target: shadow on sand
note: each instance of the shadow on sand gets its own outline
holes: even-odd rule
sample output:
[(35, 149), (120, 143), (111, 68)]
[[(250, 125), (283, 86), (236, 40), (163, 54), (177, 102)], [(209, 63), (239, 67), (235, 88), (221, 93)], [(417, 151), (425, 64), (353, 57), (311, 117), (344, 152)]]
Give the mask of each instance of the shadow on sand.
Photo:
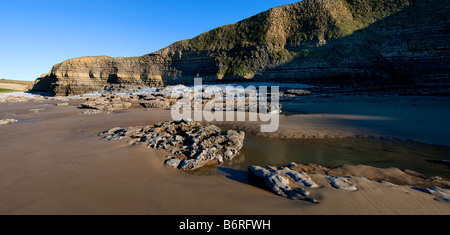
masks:
[(243, 170), (228, 168), (221, 167), (217, 167), (217, 174), (223, 175), (224, 176), (229, 179), (242, 183), (246, 184), (250, 184), (248, 177), (248, 172)]

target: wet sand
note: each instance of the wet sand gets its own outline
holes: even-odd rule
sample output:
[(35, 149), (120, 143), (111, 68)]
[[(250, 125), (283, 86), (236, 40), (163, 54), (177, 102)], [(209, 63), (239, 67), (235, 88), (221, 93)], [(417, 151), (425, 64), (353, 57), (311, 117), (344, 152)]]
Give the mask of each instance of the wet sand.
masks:
[[(222, 174), (204, 175), (189, 174), (164, 166), (164, 158), (169, 153), (140, 146), (129, 147), (126, 143), (102, 141), (96, 134), (114, 127), (145, 125), (170, 120), (170, 111), (155, 109), (148, 111), (140, 107), (110, 114), (79, 115), (83, 110), (78, 109), (79, 102), (70, 101), (68, 106), (47, 106), (37, 103), (0, 103), (0, 118), (13, 117), (21, 122), (17, 124), (0, 126), (0, 214), (152, 214), (156, 215), (235, 214), (255, 215), (328, 214), (450, 214), (450, 204), (436, 201), (433, 196), (404, 186), (393, 187), (389, 185), (357, 178), (359, 184), (358, 191), (350, 192), (337, 190), (326, 184), (323, 178), (315, 178), (322, 188), (308, 190), (321, 203), (313, 204), (304, 201), (296, 201), (277, 196), (265, 190), (248, 184), (246, 172), (232, 169), (222, 169)], [(379, 128), (346, 118), (342, 121), (333, 114), (322, 114), (300, 115), (281, 117), (280, 133), (285, 133), (286, 137), (310, 137), (370, 135), (391, 135), (397, 137), (404, 131), (404, 137), (432, 141), (429, 128), (449, 128), (442, 115), (433, 115), (432, 108), (423, 114), (437, 119), (426, 128), (422, 127), (409, 130), (411, 126), (417, 125), (414, 118), (409, 124), (404, 120), (402, 125), (393, 125), (398, 129)], [(251, 130), (254, 126), (238, 123), (233, 126)], [(369, 115), (356, 111), (344, 115)], [(439, 140), (447, 141), (445, 132)], [(45, 108), (36, 113), (30, 109)], [(424, 104), (423, 109), (434, 106)], [(398, 112), (404, 115), (399, 108)]]
[[(450, 146), (450, 127), (447, 123), (450, 116), (450, 99), (446, 97), (424, 97), (380, 96), (376, 97), (364, 96), (343, 96), (330, 98), (301, 98), (283, 105), (283, 114), (289, 114), (280, 118), (280, 129), (274, 133), (259, 133), (259, 123), (222, 123), (220, 125), (240, 128), (261, 136), (276, 137), (287, 139), (312, 138), (371, 137), (380, 138), (389, 138), (441, 145)], [(292, 112), (301, 113), (300, 115), (288, 115)]]

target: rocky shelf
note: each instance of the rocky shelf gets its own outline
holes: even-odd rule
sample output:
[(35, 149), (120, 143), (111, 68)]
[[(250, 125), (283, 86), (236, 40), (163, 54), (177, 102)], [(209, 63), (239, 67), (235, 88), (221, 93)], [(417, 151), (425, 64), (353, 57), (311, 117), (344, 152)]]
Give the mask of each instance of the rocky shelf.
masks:
[(248, 166), (249, 182), (266, 189), (280, 196), (296, 200), (305, 200), (314, 203), (319, 203), (317, 199), (312, 198), (309, 189), (316, 188), (321, 189), (325, 185), (320, 185), (314, 180), (323, 178), (327, 180), (321, 180), (322, 184), (324, 182), (334, 189), (352, 192), (358, 191), (358, 182), (362, 180), (373, 181), (384, 184), (390, 187), (408, 187), (423, 192), (434, 195), (436, 201), (450, 203), (450, 182), (437, 177), (432, 177), (408, 170), (403, 171), (396, 168), (390, 168), (384, 169), (361, 165), (346, 165), (332, 169), (312, 164), (306, 165), (291, 163), (288, 167), (283, 167), (267, 166), (269, 167), (253, 166)]
[(230, 130), (222, 131), (219, 127), (212, 125), (205, 125), (189, 120), (182, 120), (178, 121), (170, 121), (153, 125), (123, 128), (117, 127), (99, 134), (103, 139), (111, 141), (116, 140), (126, 140), (129, 145), (145, 144), (150, 148), (166, 150), (174, 155), (164, 162), (167, 165), (181, 170), (190, 171), (197, 169), (211, 163), (222, 163), (230, 160), (239, 155), (240, 151), (243, 146), (245, 136), (245, 132)]
[(18, 121), (19, 120), (11, 119), (1, 119), (0, 121), (0, 125), (4, 125), (17, 123)]
[[(437, 87), (449, 84), (449, 48), (448, 39), (450, 34), (448, 13), (450, 8), (447, 0), (345, 0), (340, 1), (320, 0), (304, 0), (299, 2), (273, 8), (238, 22), (213, 29), (190, 39), (176, 42), (169, 46), (152, 53), (136, 57), (120, 57), (114, 58), (106, 56), (84, 57), (67, 60), (53, 66), (51, 70), (36, 80), (32, 90), (38, 92), (50, 92), (56, 95), (77, 95), (102, 90), (121, 91), (175, 84), (192, 84), (195, 77), (202, 77), (205, 83), (230, 83), (246, 81), (254, 81), (299, 82), (314, 85), (349, 86), (354, 88), (392, 90), (393, 86), (397, 86), (401, 89), (415, 87), (412, 93), (421, 92), (426, 87)], [(294, 95), (307, 95), (307, 93), (294, 93)]]

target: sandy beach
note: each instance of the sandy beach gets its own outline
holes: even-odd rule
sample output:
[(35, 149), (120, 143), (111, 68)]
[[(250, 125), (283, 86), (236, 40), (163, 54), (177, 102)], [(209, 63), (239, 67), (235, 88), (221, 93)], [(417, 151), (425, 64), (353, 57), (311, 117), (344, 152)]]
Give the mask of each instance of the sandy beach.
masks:
[[(155, 215), (142, 224), (151, 232), (162, 231), (167, 233), (213, 231), (246, 232), (265, 225), (265, 217), (271, 223), (270, 233), (303, 232), (304, 228), (329, 229), (333, 232), (360, 229), (391, 229), (393, 223), (402, 229), (418, 227), (419, 223), (366, 219), (372, 225), (366, 226), (352, 220), (318, 219), (315, 215), (450, 215), (450, 33), (450, 0), (347, 0), (207, 1), (101, 1), (3, 1), (0, 8), (0, 24), (2, 28), (0, 64), (0, 215)], [(231, 229), (223, 225), (233, 220)], [(71, 220), (70, 229), (79, 227)]]
[[(352, 177), (358, 184), (358, 190), (354, 192), (339, 190), (331, 187), (320, 174), (312, 177), (321, 187), (308, 190), (321, 203), (315, 204), (304, 201), (286, 199), (249, 183), (245, 171), (219, 167), (218, 174), (199, 175), (186, 173), (163, 165), (167, 151), (150, 149), (142, 145), (131, 147), (124, 142), (110, 142), (101, 140), (96, 134), (112, 128), (145, 125), (171, 120), (170, 110), (133, 108), (108, 114), (78, 115), (84, 111), (79, 108), (81, 101), (69, 101), (68, 105), (56, 106), (56, 100), (46, 102), (0, 103), (0, 119), (11, 118), (19, 120), (16, 124), (0, 126), (0, 214), (94, 214), (207, 215), (211, 214), (230, 215), (298, 215), (333, 214), (450, 214), (450, 204), (434, 200), (435, 195), (425, 193), (407, 186), (396, 186), (359, 177)], [(280, 131), (265, 137), (270, 138), (328, 138), (364, 136), (395, 138), (450, 146), (448, 119), (450, 100), (443, 98), (421, 97), (361, 97), (357, 99), (344, 98), (332, 99), (325, 102), (297, 103), (305, 114), (280, 116)], [(222, 126), (244, 130), (249, 134), (257, 134), (257, 123), (227, 123)]]

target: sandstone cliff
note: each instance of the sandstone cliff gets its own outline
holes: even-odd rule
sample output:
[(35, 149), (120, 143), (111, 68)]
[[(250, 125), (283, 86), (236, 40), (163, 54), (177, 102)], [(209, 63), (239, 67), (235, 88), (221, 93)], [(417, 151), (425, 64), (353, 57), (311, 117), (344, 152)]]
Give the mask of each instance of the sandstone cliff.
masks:
[(284, 82), (356, 84), (401, 84), (406, 85), (449, 84), (449, 43), (446, 41), (450, 35), (448, 12), (450, 12), (448, 0), (305, 0), (300, 2), (275, 8), (236, 23), (217, 28), (189, 40), (179, 41), (164, 49), (141, 57), (126, 58), (96, 57), (87, 57), (72, 59), (55, 65), (50, 72), (37, 80), (33, 91), (50, 91), (57, 95), (72, 95), (101, 89), (109, 84), (158, 86), (163, 84), (184, 83), (190, 82), (198, 75), (208, 82), (247, 80), (274, 80)]

